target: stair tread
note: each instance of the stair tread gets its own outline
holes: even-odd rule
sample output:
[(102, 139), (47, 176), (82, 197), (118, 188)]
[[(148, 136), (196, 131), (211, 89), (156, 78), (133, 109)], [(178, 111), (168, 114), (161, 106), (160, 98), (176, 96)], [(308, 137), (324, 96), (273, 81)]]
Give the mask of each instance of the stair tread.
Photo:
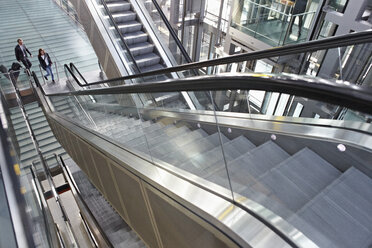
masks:
[[(325, 241), (318, 238), (318, 236), (313, 234), (313, 229), (318, 230), (323, 233), (331, 242), (336, 247), (367, 247), (372, 240), (372, 222), (370, 221), (372, 214), (372, 210), (370, 198), (365, 198), (360, 195), (360, 186), (367, 188), (372, 184), (372, 180), (355, 168), (351, 167), (323, 191), (314, 198), (299, 211), (297, 216), (293, 217), (289, 221), (305, 233), (312, 239), (320, 244)], [(311, 225), (309, 226), (302, 226), (303, 220)]]

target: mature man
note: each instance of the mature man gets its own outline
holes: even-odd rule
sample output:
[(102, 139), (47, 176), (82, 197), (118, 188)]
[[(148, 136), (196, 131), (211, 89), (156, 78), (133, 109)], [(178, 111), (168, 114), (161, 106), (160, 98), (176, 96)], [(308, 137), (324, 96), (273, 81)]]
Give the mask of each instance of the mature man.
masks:
[(32, 65), (28, 58), (27, 52), (32, 58), (32, 54), (31, 53), (24, 44), (22, 39), (19, 39), (17, 40), (18, 44), (15, 48), (15, 55), (18, 62), (22, 62), (26, 68), (26, 69), (30, 69)]

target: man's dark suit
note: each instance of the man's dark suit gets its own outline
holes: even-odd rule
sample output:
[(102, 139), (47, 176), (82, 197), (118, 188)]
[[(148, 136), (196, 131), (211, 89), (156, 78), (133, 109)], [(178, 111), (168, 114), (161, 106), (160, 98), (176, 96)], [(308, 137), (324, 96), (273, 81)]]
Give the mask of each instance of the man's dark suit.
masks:
[(30, 61), (29, 62), (27, 52), (30, 56), (32, 55), (30, 51), (29, 51), (25, 45), (23, 45), (23, 46), (25, 50), (24, 53), (20, 45), (18, 44), (15, 48), (15, 54), (17, 61), (22, 62), (27, 69), (30, 69), (32, 65)]

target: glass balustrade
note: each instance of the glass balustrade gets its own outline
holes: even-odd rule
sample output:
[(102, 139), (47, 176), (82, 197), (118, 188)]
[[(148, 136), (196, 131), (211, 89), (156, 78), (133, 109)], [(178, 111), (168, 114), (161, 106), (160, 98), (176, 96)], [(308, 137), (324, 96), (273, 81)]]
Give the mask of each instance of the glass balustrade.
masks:
[[(56, 104), (56, 114), (62, 100), (70, 105), (71, 113), (67, 115), (70, 120), (83, 127), (88, 128), (116, 142), (125, 149), (177, 175), (221, 196), (229, 198), (237, 204), (254, 212), (291, 238), (299, 232), (321, 247), (325, 247), (330, 244), (341, 245), (351, 245), (357, 243), (357, 247), (368, 239), (369, 233), (363, 229), (363, 225), (370, 226), (351, 206), (343, 201), (344, 193), (354, 205), (362, 204), (369, 196), (368, 190), (364, 191), (360, 187), (370, 188), (372, 184), (371, 173), (371, 138), (372, 126), (363, 119), (341, 120), (334, 118), (335, 114), (348, 108), (327, 103), (327, 98), (322, 101), (297, 95), (260, 90), (235, 90), (192, 92), (202, 104), (202, 108), (190, 109), (176, 101), (168, 99), (157, 99), (157, 94), (164, 95), (170, 93), (122, 94), (97, 94), (56, 97), (50, 97), (51, 101)], [(282, 80), (304, 80), (311, 84), (318, 79), (311, 77), (252, 74), (251, 81), (255, 78), (278, 78)], [(357, 223), (351, 226), (338, 223), (351, 218), (359, 218)], [(325, 223), (332, 226), (330, 233), (323, 231)], [(368, 214), (369, 209), (366, 205), (359, 210), (364, 214)], [(349, 227), (355, 229), (360, 237), (353, 232), (348, 232)], [(283, 222), (290, 227), (288, 230), (282, 226)], [(332, 214), (337, 209), (342, 209), (336, 214)], [(314, 111), (320, 106), (321, 111)]]
[[(177, 27), (170, 27), (170, 24), (165, 22), (162, 18), (163, 13), (159, 13), (158, 9), (154, 2), (155, 1), (149, 1), (143, 0), (139, 2), (143, 10), (146, 10), (147, 21), (150, 23), (152, 28), (160, 42), (161, 45), (168, 56), (168, 58), (172, 63), (173, 66), (180, 64), (185, 64), (189, 62), (186, 58), (187, 54), (183, 54), (178, 45), (176, 41), (177, 33), (176, 34)], [(171, 31), (175, 32), (174, 33), (176, 37), (172, 36)], [(162, 6), (158, 5), (160, 11)], [(164, 15), (164, 19), (168, 18)], [(170, 31), (170, 28), (175, 29)]]
[(292, 14), (294, 13), (295, 2), (290, 0), (278, 1), (237, 0), (235, 3), (233, 11), (231, 26), (271, 46), (281, 46), (289, 44), (293, 44), (305, 41), (307, 37), (309, 29), (315, 15), (316, 11), (304, 11), (301, 13)]

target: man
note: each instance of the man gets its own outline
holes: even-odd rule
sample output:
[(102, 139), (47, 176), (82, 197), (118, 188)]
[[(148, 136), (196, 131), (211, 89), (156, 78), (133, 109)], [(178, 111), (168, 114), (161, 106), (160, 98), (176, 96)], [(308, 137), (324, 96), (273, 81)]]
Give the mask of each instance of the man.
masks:
[(18, 62), (22, 62), (26, 68), (26, 69), (30, 69), (32, 65), (28, 58), (27, 52), (32, 58), (32, 54), (31, 53), (23, 43), (23, 40), (21, 39), (19, 39), (17, 40), (18, 44), (15, 48), (15, 55)]
[(303, 24), (303, 13), (305, 13), (307, 5), (307, 0), (296, 0), (295, 3), (292, 13), (293, 17), (292, 15), (289, 26), (289, 34), (293, 33), (292, 32), (292, 28), (296, 18), (297, 17), (299, 18), (298, 27), (298, 39), (301, 35), (301, 31)]

